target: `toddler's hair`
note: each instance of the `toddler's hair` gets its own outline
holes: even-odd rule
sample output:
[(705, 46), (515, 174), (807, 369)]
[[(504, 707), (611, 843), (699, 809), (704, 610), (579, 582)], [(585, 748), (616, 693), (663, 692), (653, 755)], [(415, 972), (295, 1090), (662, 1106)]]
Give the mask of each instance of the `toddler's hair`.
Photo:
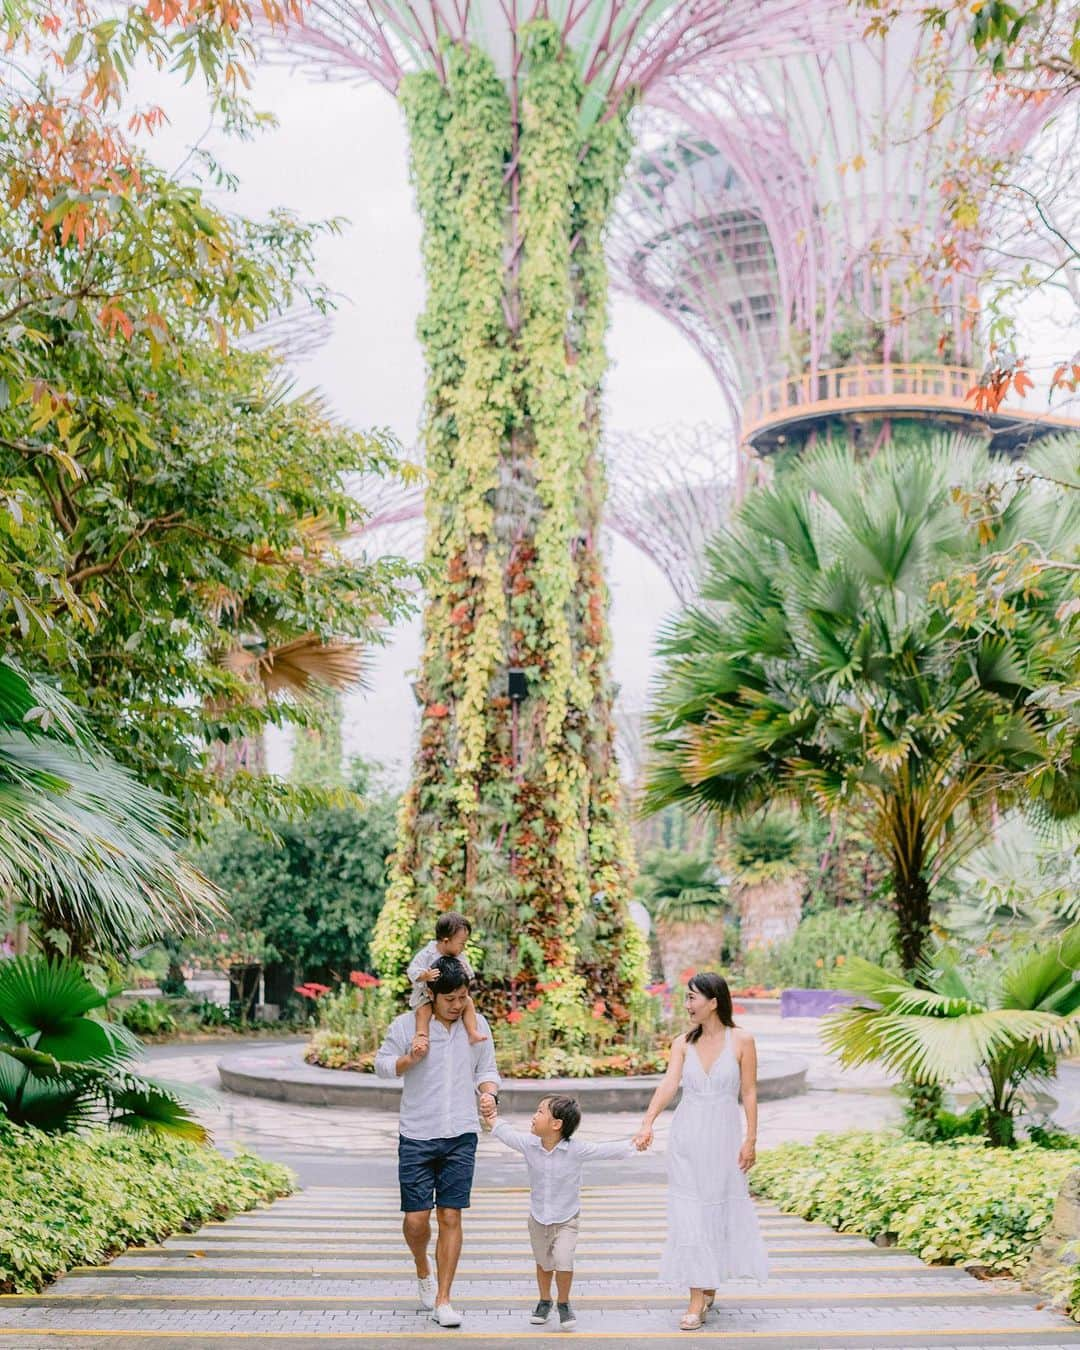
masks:
[(435, 926), (435, 939), (439, 941), (451, 938), (462, 931), (471, 934), (471, 922), (458, 912), (451, 911), (440, 915)]
[(581, 1120), (581, 1112), (579, 1104), (575, 1098), (565, 1095), (553, 1095), (543, 1099), (547, 1104), (552, 1117), (562, 1123), (561, 1136), (563, 1140), (569, 1139), (575, 1132)]
[(428, 984), (428, 989), (432, 999), (438, 994), (446, 994), (451, 993), (462, 987), (468, 987), (469, 979), (465, 969), (459, 961), (452, 957), (440, 957), (435, 961), (434, 966), (439, 972), (438, 978)]

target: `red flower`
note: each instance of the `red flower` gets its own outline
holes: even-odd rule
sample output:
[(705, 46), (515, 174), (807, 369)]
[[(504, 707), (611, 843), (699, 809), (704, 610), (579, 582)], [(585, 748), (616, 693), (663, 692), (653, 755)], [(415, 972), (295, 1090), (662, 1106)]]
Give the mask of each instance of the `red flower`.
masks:
[(354, 971), (349, 974), (349, 979), (352, 984), (360, 988), (372, 988), (380, 985), (380, 981), (375, 977), (366, 972), (360, 971)]
[(443, 703), (433, 703), (428, 705), (426, 712), (426, 716), (435, 719), (445, 718), (449, 713), (449, 709), (447, 705)]
[(606, 1011), (607, 1005), (603, 999), (597, 999), (592, 1006), (591, 1014), (594, 1019), (599, 1019), (603, 1017)]
[(658, 996), (663, 994), (669, 992), (669, 987), (666, 982), (657, 982), (646, 987), (646, 993), (652, 996)]
[(539, 993), (547, 993), (559, 989), (561, 986), (560, 982), (556, 981), (538, 984), (536, 987)]
[(524, 1013), (519, 1009), (513, 1009), (507, 1015), (507, 1021), (512, 1024), (517, 1024), (523, 1019)]
[(696, 973), (695, 967), (688, 967), (680, 973), (678, 977), (679, 984), (688, 982)]
[(330, 987), (314, 982), (309, 982), (302, 985), (294, 987), (296, 992), (306, 998), (314, 1000), (330, 992)]
[(542, 1005), (542, 999), (538, 997), (535, 997), (528, 1002), (526, 1006), (528, 1011), (533, 1012), (539, 1009)]

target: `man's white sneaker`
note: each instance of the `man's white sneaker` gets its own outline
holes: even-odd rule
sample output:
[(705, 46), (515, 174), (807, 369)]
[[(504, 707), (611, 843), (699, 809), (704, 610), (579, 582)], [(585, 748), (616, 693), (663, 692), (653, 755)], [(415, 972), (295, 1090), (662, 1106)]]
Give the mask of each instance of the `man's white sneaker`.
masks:
[(428, 1310), (434, 1309), (437, 1286), (435, 1278), (430, 1275), (428, 1277), (418, 1278), (417, 1288), (418, 1298), (421, 1309)]
[(432, 1320), (442, 1327), (459, 1327), (463, 1320), (448, 1302), (437, 1306), (432, 1314)]

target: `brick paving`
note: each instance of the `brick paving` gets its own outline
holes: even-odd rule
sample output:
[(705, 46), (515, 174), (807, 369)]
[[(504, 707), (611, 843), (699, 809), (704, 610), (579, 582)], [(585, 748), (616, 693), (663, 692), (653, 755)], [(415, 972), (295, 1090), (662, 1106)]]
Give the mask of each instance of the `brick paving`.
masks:
[[(311, 1350), (330, 1345), (405, 1347), (455, 1339), (495, 1347), (552, 1347), (566, 1336), (528, 1322), (535, 1295), (525, 1220), (527, 1195), (516, 1187), (480, 1188), (465, 1219), (465, 1248), (453, 1299), (465, 1321), (460, 1331), (441, 1330), (418, 1308), (411, 1266), (398, 1231), (397, 1194), (392, 1188), (310, 1187), (271, 1206), (122, 1256), (105, 1268), (74, 1271), (41, 1296), (0, 1298), (1, 1350), (128, 1347), (132, 1350), (253, 1347)], [(830, 1350), (834, 1347), (1008, 1347), (1080, 1347), (1080, 1330), (1008, 1281), (976, 1281), (958, 1269), (928, 1267), (910, 1255), (758, 1206), (774, 1269), (767, 1285), (733, 1284), (720, 1291), (705, 1332), (677, 1332), (686, 1293), (656, 1284), (655, 1271), (665, 1225), (663, 1186), (633, 1181), (586, 1188), (575, 1298), (578, 1341), (605, 1347), (723, 1346), (762, 1350)]]

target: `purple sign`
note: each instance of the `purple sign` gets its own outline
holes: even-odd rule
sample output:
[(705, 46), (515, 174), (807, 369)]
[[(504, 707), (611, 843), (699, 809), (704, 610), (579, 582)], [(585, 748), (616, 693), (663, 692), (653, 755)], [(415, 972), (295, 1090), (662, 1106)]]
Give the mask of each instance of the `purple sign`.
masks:
[(855, 996), (840, 991), (802, 988), (782, 990), (780, 1002), (780, 1014), (782, 1018), (797, 1017), (819, 1017), (838, 1008), (857, 1002)]

